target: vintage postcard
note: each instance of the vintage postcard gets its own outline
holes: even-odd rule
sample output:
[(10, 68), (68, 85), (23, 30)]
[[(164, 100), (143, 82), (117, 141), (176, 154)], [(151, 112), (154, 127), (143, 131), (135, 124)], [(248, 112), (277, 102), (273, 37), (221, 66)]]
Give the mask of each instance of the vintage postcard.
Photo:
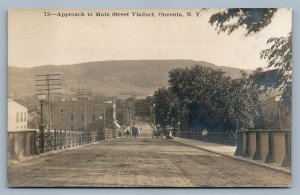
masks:
[(7, 178), (9, 187), (283, 187), (291, 187), (291, 137), (292, 51), (292, 10), (288, 8), (230, 8), (218, 9), (199, 8), (195, 9), (9, 9), (8, 14), (8, 77)]

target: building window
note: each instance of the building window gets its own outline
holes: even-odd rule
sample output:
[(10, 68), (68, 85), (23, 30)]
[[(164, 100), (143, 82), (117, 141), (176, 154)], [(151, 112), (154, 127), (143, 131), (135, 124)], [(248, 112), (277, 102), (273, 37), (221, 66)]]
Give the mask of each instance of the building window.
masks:
[(16, 112), (16, 121), (18, 124), (19, 120), (19, 112)]
[(75, 120), (74, 119), (74, 117), (72, 113), (71, 115), (71, 121)]
[(93, 111), (94, 113), (95, 111), (95, 107), (94, 105), (92, 109)]
[(28, 121), (27, 120), (27, 114), (28, 113), (24, 112), (24, 122)]
[(63, 121), (63, 115), (60, 116), (60, 121)]
[(81, 118), (81, 120), (84, 121), (84, 115), (82, 113)]
[(63, 108), (61, 106), (60, 108), (60, 112), (63, 112)]
[(20, 118), (20, 122), (23, 122), (23, 112), (20, 112), (20, 116), (21, 114)]
[(92, 119), (94, 122), (95, 120), (95, 114), (93, 114)]
[(83, 112), (83, 106), (81, 106), (80, 109), (81, 112)]
[(71, 125), (71, 131), (73, 131), (73, 125)]

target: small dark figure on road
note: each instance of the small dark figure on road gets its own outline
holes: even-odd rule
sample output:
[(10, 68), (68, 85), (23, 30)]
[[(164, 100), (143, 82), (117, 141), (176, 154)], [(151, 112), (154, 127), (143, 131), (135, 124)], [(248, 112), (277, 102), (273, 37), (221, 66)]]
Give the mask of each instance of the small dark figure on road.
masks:
[(137, 127), (133, 127), (132, 129), (132, 133), (134, 137), (135, 139), (137, 135), (138, 137), (138, 128)]
[(128, 129), (126, 131), (126, 136), (129, 137), (130, 133)]
[(159, 136), (162, 138), (163, 131), (161, 130), (159, 126), (157, 126), (154, 130), (152, 136), (152, 140), (155, 135), (156, 137), (157, 140)]

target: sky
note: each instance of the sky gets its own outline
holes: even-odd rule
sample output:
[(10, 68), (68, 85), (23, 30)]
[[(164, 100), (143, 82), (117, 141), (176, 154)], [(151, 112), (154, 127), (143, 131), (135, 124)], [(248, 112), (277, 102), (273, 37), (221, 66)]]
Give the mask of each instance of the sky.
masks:
[[(246, 32), (243, 28), (235, 31), (231, 34), (223, 33), (218, 34), (214, 27), (208, 23), (210, 16), (218, 10), (210, 9), (201, 13), (201, 18), (195, 15), (201, 9), (185, 10), (141, 10), (120, 10), (98, 9), (72, 10), (18, 9), (11, 9), (8, 16), (8, 66), (27, 67), (32, 67), (44, 65), (68, 65), (85, 62), (94, 61), (121, 60), (160, 59), (184, 59), (206, 61), (221, 66), (228, 66), (246, 69), (253, 69), (266, 66), (266, 61), (260, 59), (260, 51), (267, 48), (267, 40), (272, 37), (286, 36), (292, 28), (292, 13), (290, 9), (280, 9), (273, 18), (271, 24), (259, 32), (246, 36)], [(193, 17), (159, 17), (159, 12), (166, 13), (181, 13), (185, 16), (187, 11), (192, 11)], [(50, 14), (84, 12), (85, 16), (62, 17), (54, 15), (45, 16), (43, 12), (50, 12)], [(154, 13), (157, 17), (135, 17), (131, 16), (132, 11)], [(113, 12), (124, 13), (130, 12), (130, 16), (116, 17), (111, 16)], [(95, 17), (95, 12), (108, 12), (110, 16)], [(87, 13), (93, 13), (93, 16), (87, 16)]]

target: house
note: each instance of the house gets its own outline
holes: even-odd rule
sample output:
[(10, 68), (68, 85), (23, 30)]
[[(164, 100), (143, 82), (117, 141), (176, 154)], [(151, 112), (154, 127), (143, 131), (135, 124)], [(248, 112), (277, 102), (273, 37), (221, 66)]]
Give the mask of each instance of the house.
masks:
[(28, 107), (23, 103), (21, 101), (14, 98), (10, 98), (9, 100), (8, 98), (8, 131), (20, 131), (25, 130), (27, 129), (28, 115)]

